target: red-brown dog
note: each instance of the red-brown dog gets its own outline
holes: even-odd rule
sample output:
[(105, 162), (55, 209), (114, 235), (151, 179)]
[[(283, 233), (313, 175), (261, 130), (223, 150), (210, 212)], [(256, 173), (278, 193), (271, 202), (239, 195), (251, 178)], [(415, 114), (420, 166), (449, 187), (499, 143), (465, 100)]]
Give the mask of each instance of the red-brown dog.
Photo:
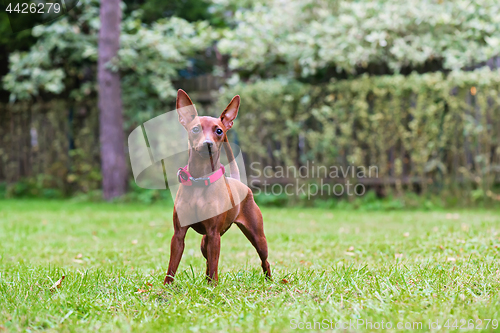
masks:
[[(171, 250), (168, 271), (163, 283), (171, 283), (178, 268), (184, 249), (184, 240), (188, 229), (192, 228), (198, 233), (203, 235), (201, 243), (201, 251), (207, 262), (206, 276), (209, 281), (218, 281), (218, 266), (220, 251), (220, 238), (230, 227), (235, 222), (255, 248), (262, 262), (261, 266), (267, 278), (271, 277), (270, 265), (267, 260), (268, 254), (267, 242), (264, 232), (262, 214), (253, 197), (251, 190), (244, 184), (239, 181), (237, 166), (227, 141), (226, 133), (232, 126), (238, 112), (240, 101), (239, 95), (234, 97), (219, 118), (209, 117), (199, 117), (190, 98), (183, 90), (178, 90), (176, 106), (180, 122), (188, 132), (189, 154), (189, 160), (186, 168), (180, 169), (179, 179), (181, 183), (176, 196), (173, 216), (174, 234), (171, 241)], [(220, 162), (220, 152), (223, 145), (230, 162), (231, 176), (238, 179), (224, 177), (224, 169)]]

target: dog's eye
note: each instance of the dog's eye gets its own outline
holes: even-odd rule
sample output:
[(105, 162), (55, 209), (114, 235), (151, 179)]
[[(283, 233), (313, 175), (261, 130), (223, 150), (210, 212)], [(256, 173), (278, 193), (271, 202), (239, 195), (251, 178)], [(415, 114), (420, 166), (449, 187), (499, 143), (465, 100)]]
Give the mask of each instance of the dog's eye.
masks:
[(222, 129), (218, 128), (216, 131), (217, 136), (218, 135), (222, 135), (223, 133)]
[(197, 126), (193, 128), (192, 131), (194, 134), (198, 134), (200, 132), (200, 128), (201, 127)]

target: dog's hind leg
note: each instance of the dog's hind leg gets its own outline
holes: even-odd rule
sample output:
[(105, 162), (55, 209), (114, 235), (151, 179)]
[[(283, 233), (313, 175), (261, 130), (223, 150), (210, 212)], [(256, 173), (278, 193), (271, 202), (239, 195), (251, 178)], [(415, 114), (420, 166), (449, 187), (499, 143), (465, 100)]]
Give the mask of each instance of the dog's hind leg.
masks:
[(218, 267), (220, 252), (221, 240), (221, 236), (218, 230), (214, 228), (211, 230), (207, 230), (206, 238), (207, 248), (207, 254), (208, 274), (207, 279), (208, 277), (209, 282), (216, 284), (218, 280)]
[(203, 235), (201, 243), (201, 251), (205, 259), (207, 260), (206, 265), (206, 277), (208, 281), (209, 279), (209, 272), (208, 261), (207, 242), (207, 236), (205, 235)]
[(260, 210), (256, 203), (254, 202), (252, 193), (250, 192), (248, 197), (242, 203), (241, 209), (242, 211), (235, 222), (247, 238), (255, 248), (261, 260), (261, 265), (266, 278), (271, 279), (271, 271), (269, 262), (267, 261), (268, 253), (267, 241), (264, 233), (263, 218)]

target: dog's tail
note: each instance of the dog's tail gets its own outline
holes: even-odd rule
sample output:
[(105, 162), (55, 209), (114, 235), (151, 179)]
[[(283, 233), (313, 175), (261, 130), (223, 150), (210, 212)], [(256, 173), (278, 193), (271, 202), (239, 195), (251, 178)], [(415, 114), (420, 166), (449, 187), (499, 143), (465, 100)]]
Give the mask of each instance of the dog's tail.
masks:
[(235, 179), (240, 180), (240, 175), (237, 163), (236, 162), (234, 157), (233, 152), (227, 138), (225, 135), (223, 144), (226, 152), (227, 158), (229, 162), (230, 173), (230, 177)]

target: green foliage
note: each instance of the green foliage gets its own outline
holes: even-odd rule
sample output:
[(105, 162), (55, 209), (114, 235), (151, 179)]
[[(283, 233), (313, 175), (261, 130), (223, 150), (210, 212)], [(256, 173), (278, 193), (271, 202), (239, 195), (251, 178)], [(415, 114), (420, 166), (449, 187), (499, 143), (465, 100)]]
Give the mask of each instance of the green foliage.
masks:
[(500, 23), (500, 4), (495, 0), (466, 1), (462, 0), (427, 1), (412, 0), (408, 1), (390, 0), (366, 1), (317, 1), (313, 0), (289, 1), (274, 0), (265, 2), (257, 1), (250, 10), (243, 8), (238, 9), (232, 19), (235, 28), (226, 31), (219, 45), (221, 51), (231, 56), (230, 67), (240, 72), (269, 78), (279, 74), (289, 77), (307, 77), (325, 68), (332, 68), (337, 72), (353, 74), (367, 71), (376, 74), (400, 73), (408, 68), (434, 70), (444, 69), (455, 70), (486, 60), (500, 53), (500, 39), (498, 35)]
[[(271, 165), (299, 166), (310, 160), (323, 165), (376, 165), (380, 177), (394, 188), (396, 199), (389, 206), (399, 207), (398, 199), (409, 183), (417, 183), (425, 194), (446, 194), (451, 201), (483, 203), (500, 198), (494, 186), (500, 169), (498, 72), (478, 71), (467, 73), (462, 70), (500, 54), (500, 6), (495, 0), (465, 1), (398, 1), (394, 0), (362, 1), (295, 1), (213, 0), (209, 3), (202, 0), (160, 2), (153, 0), (143, 2), (130, 0), (125, 2), (119, 56), (107, 65), (121, 73), (122, 94), (127, 130), (169, 109), (176, 93), (172, 83), (179, 71), (193, 66), (192, 61), (216, 41), (219, 51), (229, 56), (229, 68), (235, 75), (229, 80), (217, 106), (218, 114), (234, 94), (242, 94), (242, 111), (235, 126), (243, 150), (251, 160), (259, 160)], [(99, 0), (83, 0), (69, 14), (47, 25), (34, 27), (31, 37), (21, 33), (8, 46), (21, 51), (10, 54), (9, 72), (2, 81), (16, 107), (23, 101), (35, 102), (19, 112), (28, 115), (30, 109), (46, 108), (45, 102), (50, 99), (65, 100), (65, 104), (44, 112), (51, 123), (66, 123), (68, 109), (80, 111), (95, 109), (96, 87), (97, 40), (99, 25)], [(90, 123), (49, 127), (58, 133), (44, 157), (43, 170), (51, 180), (49, 187), (58, 189), (65, 194), (78, 192), (94, 194), (100, 185), (97, 144), (92, 138), (97, 132), (97, 117), (93, 110)], [(162, 199), (157, 192), (133, 192), (138, 201), (150, 202)], [(290, 204), (288, 198), (256, 198), (261, 204), (277, 205)], [(83, 131), (74, 135), (77, 149), (68, 156), (69, 146), (67, 135), (78, 126)], [(4, 136), (9, 144), (20, 133), (11, 132)], [(41, 132), (46, 124), (39, 120), (32, 126)], [(31, 192), (22, 185), (11, 193)], [(362, 73), (396, 75), (375, 77), (363, 76)], [(15, 163), (4, 163), (3, 167), (8, 170)], [(25, 48), (36, 40), (35, 44), (26, 52)], [(238, 83), (238, 77), (251, 80)], [(351, 78), (355, 80), (337, 80), (331, 78)], [(226, 68), (216, 68), (218, 74)], [(17, 160), (9, 155), (5, 160)], [(336, 203), (322, 203), (334, 207)]]
[(256, 203), (260, 206), (275, 207), (285, 207), (289, 206), (290, 202), (290, 197), (283, 193), (279, 194), (280, 195), (275, 195), (267, 193), (261, 193), (259, 194), (254, 194), (254, 198)]
[[(149, 205), (161, 203), (165, 208), (169, 208), (173, 207), (173, 203), (170, 191), (168, 190), (155, 190), (140, 188), (132, 179), (129, 183), (128, 192), (123, 196), (113, 200), (114, 203), (139, 203)], [(71, 201), (74, 202), (82, 203), (99, 202), (103, 202), (102, 191), (98, 189), (85, 192), (78, 192), (71, 196)]]
[(88, 0), (82, 2), (67, 15), (51, 24), (37, 26), (32, 29), (33, 36), (38, 38), (37, 43), (31, 47), (29, 52), (15, 52), (10, 55), (10, 73), (3, 78), (4, 88), (11, 93), (10, 98), (11, 102), (38, 96), (43, 92), (55, 94), (60, 94), (68, 86), (68, 93), (74, 93), (73, 89), (79, 88), (83, 89), (83, 95), (90, 95), (93, 85), (85, 84), (81, 88), (75, 81), (83, 79), (89, 74), (85, 72), (94, 69), (88, 67), (97, 61), (96, 43), (99, 24), (99, 9), (97, 1)]
[[(96, 96), (97, 39), (99, 26), (99, 2), (95, 0), (85, 0), (79, 2), (78, 6), (67, 15), (51, 24), (34, 27), (33, 34), (39, 39), (29, 52), (17, 52), (10, 55), (10, 72), (3, 80), (5, 89), (9, 90), (11, 101), (34, 98), (43, 93), (69, 96), (76, 104)], [(206, 48), (217, 35), (207, 22), (190, 23), (180, 18), (161, 19), (148, 26), (141, 22), (142, 11), (134, 11), (122, 21), (121, 44), (118, 58), (113, 60), (109, 65), (113, 70), (120, 70), (122, 78), (122, 93), (125, 113), (132, 119), (143, 121), (160, 112), (167, 101), (176, 95), (171, 80), (177, 76), (177, 70), (184, 68), (188, 65), (188, 56)]]
[[(304, 133), (305, 121), (310, 117), (309, 110), (311, 103), (311, 86), (294, 81), (280, 80), (264, 80), (258, 81), (253, 84), (237, 84), (228, 89), (219, 97), (219, 101), (216, 105), (216, 110), (223, 110), (229, 100), (235, 95), (239, 94), (242, 98), (241, 109), (234, 124), (235, 131), (238, 135), (238, 139), (244, 152), (252, 156), (267, 156), (268, 144), (272, 146), (272, 155), (278, 154), (287, 165), (294, 165), (298, 156), (294, 148), (298, 143), (298, 135)], [(279, 150), (276, 144), (280, 144)]]
[[(23, 102), (6, 105), (2, 114), (7, 124), (16, 124), (16, 126), (5, 126), (0, 128), (0, 135), (2, 142), (0, 153), (2, 172), (10, 186), (14, 186), (17, 181), (25, 184), (18, 189), (13, 188), (12, 195), (17, 196), (32, 193), (41, 193), (41, 187), (56, 189), (65, 196), (80, 192), (86, 193), (101, 187), (99, 139), (97, 134), (98, 124), (98, 114), (96, 108), (88, 100), (77, 109), (71, 106), (67, 101), (53, 100), (51, 102), (34, 104)], [(36, 191), (30, 191), (34, 187)]]
[(175, 17), (154, 22), (150, 28), (145, 28), (138, 19), (123, 22), (123, 33), (121, 37), (121, 46), (118, 65), (122, 75), (122, 82), (124, 111), (128, 118), (141, 122), (148, 120), (154, 115), (167, 111), (166, 106), (176, 94), (176, 90), (172, 85), (172, 79), (177, 78), (177, 71), (186, 67), (189, 63), (187, 57), (209, 46), (217, 34), (206, 22), (190, 23), (182, 19)]
[[(363, 211), (391, 211), (412, 210), (433, 211), (445, 209), (441, 196), (433, 195), (427, 195), (421, 196), (409, 191), (401, 195), (397, 195), (397, 193), (391, 193), (383, 198), (378, 198), (374, 191), (368, 191), (365, 196), (357, 197), (351, 201), (344, 201), (335, 208), (340, 209), (349, 209)], [(451, 205), (447, 208), (457, 208), (457, 205)]]
[(4, 182), (0, 182), (0, 198), (2, 198), (6, 197), (7, 189), (7, 184)]
[[(354, 80), (341, 80), (320, 86), (281, 80), (263, 80), (248, 84), (237, 84), (223, 94), (217, 107), (221, 109), (228, 99), (236, 94), (241, 95), (242, 101), (241, 111), (235, 126), (240, 145), (250, 161), (262, 161), (262, 167), (267, 165), (284, 167), (305, 165), (307, 161), (314, 161), (317, 165), (346, 167), (350, 165), (379, 168), (377, 176), (385, 184), (393, 183), (399, 193), (405, 181), (419, 184), (423, 192), (440, 193), (445, 186), (457, 196), (462, 193), (465, 201), (471, 201), (471, 194), (478, 200), (478, 193), (489, 194), (490, 200), (496, 197), (492, 191), (500, 165), (499, 135), (500, 83), (500, 72), (483, 69), (470, 72), (455, 71), (447, 75), (436, 73), (373, 77), (363, 76)], [(472, 192), (480, 188), (483, 192)]]
[[(306, 198), (308, 197), (299, 198), (288, 196), (284, 194), (275, 195), (267, 193), (254, 194), (255, 201), (259, 206), (266, 207), (279, 207), (283, 208), (300, 207), (308, 208), (311, 207), (336, 211), (342, 210), (359, 211), (388, 211), (415, 210), (432, 211), (441, 210), (447, 208), (456, 208), (460, 206), (455, 202), (443, 202), (443, 195), (424, 195), (422, 196), (410, 191), (401, 194), (395, 193), (391, 193), (382, 198), (377, 197), (375, 191), (369, 190), (362, 196), (350, 198), (334, 197), (326, 198), (320, 197)], [(448, 195), (445, 199), (450, 199)]]
[[(19, 50), (28, 50), (30, 46), (34, 44), (36, 40), (32, 35), (29, 29), (21, 31), (17, 33), (13, 33), (10, 24), (9, 18), (6, 11), (3, 2), (0, 2), (0, 73), (0, 77), (4, 76), (9, 70), (8, 66), (9, 62), (9, 53)], [(0, 97), (2, 101), (6, 101), (8, 99), (8, 95), (2, 88), (0, 83)], [(18, 20), (28, 20), (31, 18), (19, 15)]]
[(74, 185), (74, 188), (85, 193), (99, 189), (101, 185), (102, 176), (100, 170), (95, 163), (92, 163), (94, 159), (87, 155), (89, 151), (79, 148), (68, 151), (72, 166), (68, 172), (67, 181), (70, 185)]
[[(13, 33), (10, 26), (9, 19), (5, 11), (5, 7), (2, 2), (0, 5), (0, 46), (10, 51), (18, 49), (24, 49), (28, 48), (35, 40), (31, 34), (29, 29), (21, 31), (17, 33)], [(20, 16), (19, 19), (24, 19), (24, 17)], [(4, 60), (9, 60), (5, 59), (1, 58)], [(28, 17), (25, 19), (29, 19)]]
[(167, 206), (165, 207), (173, 207), (173, 203), (171, 194), (169, 190), (157, 190), (145, 189), (138, 187), (134, 181), (130, 181), (129, 186), (129, 191), (124, 197), (119, 199), (120, 201), (131, 202), (138, 202), (146, 204), (151, 204), (157, 202), (161, 202)]
[(165, 17), (173, 16), (182, 18), (190, 22), (194, 22), (204, 20), (209, 20), (211, 16), (208, 9), (210, 5), (207, 1), (201, 0), (175, 0), (171, 1), (153, 0), (145, 1), (140, 7), (144, 13), (143, 16), (144, 21), (150, 23)]
[(7, 198), (48, 198), (46, 199), (62, 198), (64, 195), (60, 189), (56, 188), (52, 188), (47, 184), (53, 183), (53, 179), (49, 176), (44, 175), (40, 174), (35, 178), (30, 178), (21, 180), (10, 185), (6, 186), (4, 197)]

